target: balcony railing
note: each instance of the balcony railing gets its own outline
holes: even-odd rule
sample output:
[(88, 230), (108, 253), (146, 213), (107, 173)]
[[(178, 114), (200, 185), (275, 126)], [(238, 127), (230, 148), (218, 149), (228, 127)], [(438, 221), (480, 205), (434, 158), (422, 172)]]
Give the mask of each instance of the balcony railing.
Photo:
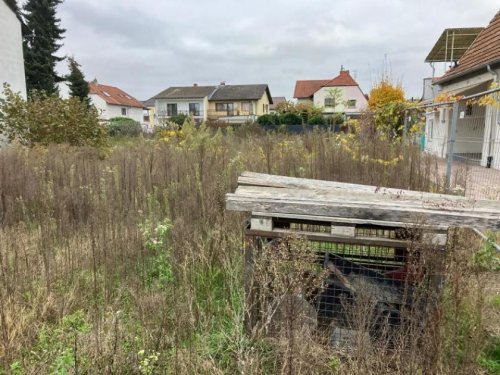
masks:
[(253, 117), (254, 115), (255, 114), (251, 111), (247, 111), (239, 109), (236, 109), (232, 110), (208, 110), (207, 114), (209, 119), (216, 119), (230, 117)]
[(159, 111), (157, 114), (158, 119), (159, 118), (167, 118), (178, 115), (184, 115), (196, 117), (203, 117), (203, 111), (199, 110), (199, 111), (177, 110), (176, 112)]

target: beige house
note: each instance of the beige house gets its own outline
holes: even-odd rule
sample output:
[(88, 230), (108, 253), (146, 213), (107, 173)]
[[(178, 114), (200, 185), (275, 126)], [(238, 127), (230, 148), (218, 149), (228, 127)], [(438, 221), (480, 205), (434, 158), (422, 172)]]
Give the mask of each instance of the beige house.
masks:
[(195, 122), (210, 121), (218, 121), (237, 124), (255, 121), (258, 116), (269, 113), (269, 108), (272, 103), (272, 98), (267, 84), (243, 85), (228, 85), (222, 83), (217, 86), (200, 86), (196, 85), (181, 87), (170, 87), (154, 97), (155, 101), (156, 117), (159, 124), (172, 117), (182, 114), (191, 116)]
[(269, 113), (269, 108), (273, 101), (267, 84), (244, 85), (229, 85), (221, 84), (212, 94), (208, 100), (208, 119), (234, 123), (251, 122), (255, 121), (257, 117)]

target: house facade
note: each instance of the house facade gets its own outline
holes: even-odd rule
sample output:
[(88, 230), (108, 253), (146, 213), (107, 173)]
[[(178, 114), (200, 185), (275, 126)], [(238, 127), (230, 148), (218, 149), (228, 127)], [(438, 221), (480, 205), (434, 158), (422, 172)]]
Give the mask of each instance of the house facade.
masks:
[(342, 113), (349, 117), (358, 117), (366, 109), (368, 102), (366, 97), (357, 83), (352, 77), (347, 70), (342, 69), (337, 77), (332, 79), (316, 80), (300, 80), (296, 82), (294, 96), (298, 103), (308, 103), (312, 104), (316, 107), (323, 108), (322, 112), (326, 115), (336, 113)]
[(272, 97), (272, 99), (273, 103), (270, 105), (269, 110), (270, 113), (276, 113), (277, 111), (277, 105), (281, 103), (286, 102), (286, 97), (282, 96), (278, 97)]
[(256, 85), (227, 85), (223, 83), (217, 86), (200, 86), (196, 85), (183, 87), (171, 87), (154, 96), (157, 120), (160, 124), (179, 114), (190, 115), (196, 122), (211, 121), (218, 121), (230, 123), (242, 123), (255, 121), (258, 116), (269, 113), (269, 107), (272, 102), (268, 86), (264, 84)]
[(158, 94), (154, 97), (155, 101), (156, 120), (160, 125), (170, 118), (181, 114), (191, 116), (197, 122), (207, 121), (208, 115), (208, 97), (216, 90), (217, 86), (201, 86), (194, 84), (193, 86), (181, 87), (170, 87)]
[(218, 121), (233, 123), (237, 123), (254, 122), (260, 116), (269, 113), (269, 108), (273, 101), (267, 84), (243, 85), (230, 85), (220, 84), (208, 99), (208, 119)]
[(143, 123), (143, 104), (139, 101), (119, 88), (112, 86), (100, 84), (92, 81), (89, 85), (89, 97), (92, 104), (96, 106), (100, 113), (100, 118), (104, 120), (108, 120), (115, 117), (128, 117), (140, 123)]
[(22, 43), (21, 22), (11, 8), (2, 0), (0, 0), (0, 44), (1, 48), (0, 57), (0, 95), (2, 95), (4, 82), (9, 84), (12, 90), (19, 93), (24, 98), (26, 98), (26, 83), (24, 66), (23, 47)]
[[(443, 76), (433, 81), (433, 91), (459, 97), (472, 95), (484, 92), (499, 84), (500, 80), (500, 12), (498, 12), (487, 27), (483, 29), (458, 61), (456, 66), (447, 71)], [(496, 105), (475, 105), (463, 103), (459, 110), (459, 116), (457, 122), (457, 130), (453, 153), (461, 155), (469, 160), (477, 162), (481, 166), (490, 166), (500, 170), (500, 111)], [(452, 115), (451, 106), (442, 106), (426, 113), (425, 140), (425, 150), (441, 157), (446, 157), (448, 152), (448, 136), (450, 131)], [(494, 94), (498, 100), (500, 96)]]

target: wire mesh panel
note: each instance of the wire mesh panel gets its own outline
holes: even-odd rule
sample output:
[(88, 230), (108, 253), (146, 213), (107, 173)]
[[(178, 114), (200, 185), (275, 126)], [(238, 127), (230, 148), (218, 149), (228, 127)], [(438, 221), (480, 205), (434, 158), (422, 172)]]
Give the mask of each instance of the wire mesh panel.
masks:
[(456, 129), (453, 135), (455, 139), (453, 150), (451, 177), (452, 186), (456, 188), (463, 188), (465, 195), (475, 198), (500, 199), (500, 135), (499, 100), (499, 92), (475, 96), (476, 97), (463, 99), (458, 102), (458, 110), (456, 114)]
[[(406, 141), (415, 143), (418, 136), (422, 144), (421, 149), (430, 154), (437, 156), (438, 176), (435, 177), (437, 185), (441, 185), (441, 180), (445, 181), (446, 188), (453, 193), (477, 199), (500, 199), (500, 93), (499, 88), (464, 97), (446, 97), (447, 102), (438, 102), (408, 109), (405, 115), (405, 127), (407, 135)], [(414, 126), (418, 118), (424, 129)]]
[[(422, 267), (420, 249), (412, 248), (412, 240), (421, 238), (421, 231), (417, 229), (366, 224), (356, 224), (354, 232), (357, 239), (392, 241), (407, 240), (406, 245), (390, 246), (357, 243), (344, 242), (335, 236), (326, 240), (333, 223), (284, 219), (276, 219), (272, 222), (277, 230), (288, 229), (292, 238), (298, 238), (302, 246), (317, 255), (311, 261), (324, 271), (323, 282), (311, 290), (300, 292), (304, 299), (301, 303), (309, 305), (313, 310), (319, 331), (324, 333), (331, 345), (345, 347), (353, 344), (353, 340), (359, 340), (359, 335), (365, 335), (367, 340), (383, 339), (387, 343), (403, 332), (409, 320), (415, 319), (415, 312), (410, 319), (407, 311), (418, 311), (418, 317), (425, 315), (428, 297), (436, 291), (436, 285), (428, 283), (431, 272)], [(287, 238), (273, 238), (271, 231), (268, 238), (259, 237), (264, 246), (273, 246), (277, 248), (288, 242)], [(267, 284), (268, 289), (274, 291), (276, 279)], [(317, 237), (317, 232), (325, 235), (325, 240), (311, 239)], [(286, 265), (285, 269), (292, 273), (292, 267)], [(287, 258), (295, 252), (285, 252)], [(283, 263), (290, 259), (281, 259)]]

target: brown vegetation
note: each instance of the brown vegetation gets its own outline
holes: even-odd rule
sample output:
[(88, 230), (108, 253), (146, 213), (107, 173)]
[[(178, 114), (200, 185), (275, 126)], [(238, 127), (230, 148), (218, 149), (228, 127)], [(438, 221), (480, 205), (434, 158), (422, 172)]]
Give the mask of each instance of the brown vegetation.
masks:
[[(234, 190), (237, 176), (244, 170), (428, 191), (440, 189), (434, 184), (435, 162), (412, 148), (375, 140), (348, 145), (336, 135), (318, 132), (301, 136), (279, 135), (246, 136), (213, 134), (187, 128), (167, 141), (149, 142), (140, 140), (134, 145), (118, 146), (106, 155), (96, 149), (58, 146), (4, 149), (0, 154), (0, 372), (25, 373), (326, 373), (473, 373), (482, 342), (481, 308), (481, 282), (471, 270), (469, 245), (461, 244), (449, 268), (451, 315), (437, 309), (426, 343), (414, 340), (409, 350), (366, 349), (362, 342), (353, 352), (337, 351), (324, 344), (304, 327), (291, 324), (292, 329), (270, 337), (266, 328), (248, 332), (244, 327), (245, 309), (243, 290), (243, 216), (225, 212), (224, 193)], [(464, 328), (462, 315), (465, 310), (470, 324)], [(286, 284), (292, 281), (282, 275), (274, 278)]]

